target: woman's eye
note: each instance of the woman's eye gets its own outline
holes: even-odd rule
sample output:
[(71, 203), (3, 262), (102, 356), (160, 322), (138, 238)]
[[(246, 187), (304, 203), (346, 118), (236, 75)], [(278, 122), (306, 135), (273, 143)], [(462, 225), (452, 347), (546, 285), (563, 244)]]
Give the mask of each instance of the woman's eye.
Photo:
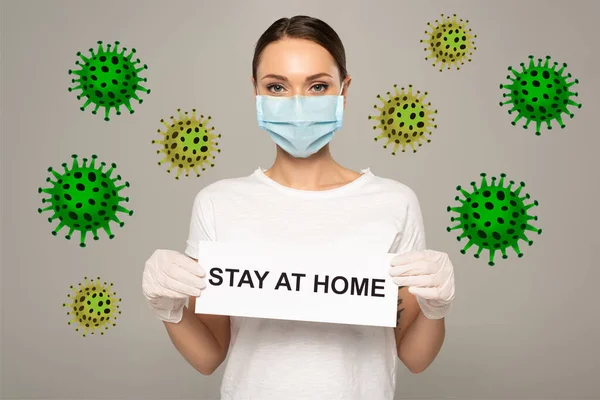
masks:
[(329, 86), (325, 84), (317, 84), (313, 86), (313, 90), (317, 92), (323, 92), (327, 90)]
[(280, 92), (284, 89), (282, 85), (275, 84), (277, 85), (271, 85), (267, 88), (271, 91), (274, 92)]

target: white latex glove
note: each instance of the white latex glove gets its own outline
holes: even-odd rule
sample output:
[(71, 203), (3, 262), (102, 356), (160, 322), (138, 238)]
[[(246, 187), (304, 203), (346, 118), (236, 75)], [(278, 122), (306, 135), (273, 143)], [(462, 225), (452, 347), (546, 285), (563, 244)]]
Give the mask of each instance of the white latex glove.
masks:
[(177, 323), (182, 319), (184, 306), (189, 297), (198, 297), (206, 286), (204, 269), (192, 259), (181, 253), (171, 250), (159, 250), (155, 251), (146, 262), (143, 274), (142, 285), (143, 292), (154, 314), (161, 320), (166, 322)]
[(448, 315), (455, 294), (454, 271), (452, 264), (447, 254), (432, 250), (406, 252), (396, 256), (390, 261), (391, 267), (389, 272), (397, 286), (407, 286), (409, 292), (415, 295), (421, 310), (427, 319), (441, 319)]

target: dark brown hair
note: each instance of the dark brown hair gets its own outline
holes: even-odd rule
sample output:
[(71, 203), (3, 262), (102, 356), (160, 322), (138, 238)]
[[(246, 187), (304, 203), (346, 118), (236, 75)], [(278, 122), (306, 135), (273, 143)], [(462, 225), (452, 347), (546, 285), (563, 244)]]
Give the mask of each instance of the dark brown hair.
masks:
[(318, 44), (324, 48), (330, 53), (338, 67), (341, 76), (341, 80), (345, 79), (347, 75), (345, 50), (342, 41), (334, 30), (326, 23), (319, 19), (307, 16), (300, 15), (290, 18), (282, 18), (274, 22), (261, 36), (256, 44), (252, 64), (252, 75), (255, 81), (257, 80), (256, 74), (261, 55), (266, 46), (284, 38), (306, 39)]

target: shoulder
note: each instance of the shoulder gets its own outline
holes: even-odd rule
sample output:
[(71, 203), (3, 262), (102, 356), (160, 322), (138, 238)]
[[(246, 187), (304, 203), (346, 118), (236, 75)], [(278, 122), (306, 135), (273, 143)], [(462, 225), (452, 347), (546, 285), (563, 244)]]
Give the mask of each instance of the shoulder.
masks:
[(377, 189), (387, 194), (396, 201), (400, 201), (409, 205), (414, 204), (418, 204), (418, 197), (414, 190), (409, 185), (394, 179), (374, 175), (372, 183)]
[(198, 195), (211, 196), (217, 196), (235, 191), (244, 190), (251, 186), (255, 184), (254, 174), (233, 178), (220, 179), (205, 186), (198, 192)]
[(197, 192), (195, 199), (198, 201), (212, 200), (224, 197), (229, 197), (235, 194), (247, 192), (254, 183), (253, 175), (240, 177), (221, 179), (211, 183), (205, 186)]

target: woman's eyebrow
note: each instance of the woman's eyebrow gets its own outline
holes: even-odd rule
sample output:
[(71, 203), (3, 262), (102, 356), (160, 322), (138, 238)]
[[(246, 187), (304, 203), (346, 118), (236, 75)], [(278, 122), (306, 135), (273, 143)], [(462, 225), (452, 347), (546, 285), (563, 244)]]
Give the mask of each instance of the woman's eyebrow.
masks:
[(322, 72), (323, 73), (319, 73), (312, 75), (308, 76), (305, 81), (309, 81), (317, 79), (323, 77), (327, 76), (328, 77), (333, 78), (330, 74)]
[[(282, 75), (272, 74), (267, 74), (260, 80), (263, 80), (269, 78), (280, 80), (280, 81), (289, 82), (288, 78)], [(323, 73), (319, 73), (308, 76), (305, 80), (305, 81), (309, 81), (317, 79), (326, 76), (332, 78), (333, 78), (330, 74), (322, 72)]]
[(288, 78), (284, 76), (275, 74), (267, 74), (260, 80), (268, 79), (266, 78), (271, 78), (283, 81), (288, 82)]

